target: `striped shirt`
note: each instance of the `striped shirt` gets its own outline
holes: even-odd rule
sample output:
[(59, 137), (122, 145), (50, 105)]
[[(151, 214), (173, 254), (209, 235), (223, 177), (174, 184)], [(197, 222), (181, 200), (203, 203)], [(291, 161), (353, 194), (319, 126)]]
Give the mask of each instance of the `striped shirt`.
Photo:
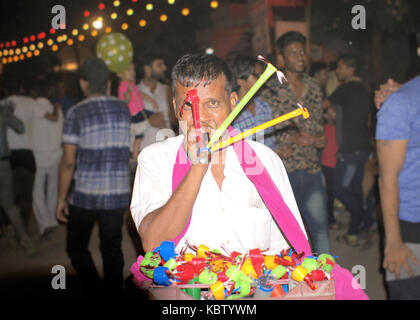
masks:
[[(272, 110), (269, 105), (258, 98), (254, 98), (255, 110), (255, 115), (252, 114), (246, 107), (239, 113), (237, 117), (232, 124), (232, 125), (237, 131), (242, 132), (264, 123), (273, 119)], [(273, 150), (277, 150), (276, 139), (273, 133), (273, 128), (271, 127), (248, 137), (247, 139), (255, 140), (264, 144)]]
[(72, 205), (87, 209), (98, 210), (110, 210), (122, 208), (128, 206), (131, 194), (129, 161), (130, 153), (130, 113), (126, 103), (113, 97), (101, 96), (86, 99), (69, 109), (64, 122), (63, 135), (63, 143), (77, 145), (77, 157), (74, 186), (71, 193), (70, 201)]

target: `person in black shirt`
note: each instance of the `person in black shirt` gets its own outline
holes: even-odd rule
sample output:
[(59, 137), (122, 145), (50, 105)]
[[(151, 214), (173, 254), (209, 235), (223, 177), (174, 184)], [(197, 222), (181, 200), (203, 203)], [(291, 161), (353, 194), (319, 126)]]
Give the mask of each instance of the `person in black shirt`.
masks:
[(363, 203), (363, 197), (362, 184), (366, 163), (370, 154), (370, 135), (368, 125), (368, 118), (370, 107), (370, 99), (369, 92), (362, 83), (358, 74), (358, 70), (359, 64), (356, 57), (349, 55), (344, 55), (338, 59), (336, 72), (338, 80), (342, 83), (329, 98), (330, 103), (336, 107), (337, 145), (338, 143), (337, 164), (335, 170), (334, 193), (335, 197), (341, 201), (351, 213), (349, 226), (347, 234), (342, 237), (349, 246), (359, 246), (358, 237), (363, 228), (368, 231), (374, 224), (374, 220), (372, 212), (366, 212)]

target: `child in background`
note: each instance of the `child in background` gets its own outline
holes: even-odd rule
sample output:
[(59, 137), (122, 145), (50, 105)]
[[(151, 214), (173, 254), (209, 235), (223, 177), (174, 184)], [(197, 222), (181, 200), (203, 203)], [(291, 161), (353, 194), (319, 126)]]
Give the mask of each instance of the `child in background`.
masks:
[(327, 143), (322, 152), (321, 158), (321, 162), (322, 168), (324, 174), (326, 185), (327, 199), (328, 219), (328, 223), (331, 229), (335, 229), (336, 230), (340, 228), (340, 226), (336, 221), (334, 215), (334, 200), (333, 191), (334, 173), (334, 169), (336, 165), (336, 154), (338, 150), (336, 134), (336, 127), (335, 123), (336, 117), (336, 111), (334, 106), (328, 105), (324, 111), (324, 117), (325, 121), (324, 128), (324, 135), (327, 139)]
[(154, 106), (154, 110), (157, 110), (157, 104), (152, 98), (140, 92), (135, 83), (136, 74), (134, 64), (132, 64), (123, 72), (117, 74), (120, 80), (118, 91), (118, 97), (127, 103), (131, 114), (131, 126), (132, 148), (133, 159), (137, 159), (143, 134), (143, 133), (149, 125), (148, 118), (155, 113), (145, 109), (143, 100), (152, 103)]

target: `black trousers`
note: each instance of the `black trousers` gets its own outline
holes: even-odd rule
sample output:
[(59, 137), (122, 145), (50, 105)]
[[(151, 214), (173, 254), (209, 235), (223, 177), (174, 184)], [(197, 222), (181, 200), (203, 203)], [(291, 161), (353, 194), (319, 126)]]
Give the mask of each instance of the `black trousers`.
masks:
[[(69, 205), (69, 215), (67, 227), (67, 252), (76, 271), (78, 277), (81, 281), (88, 297), (93, 298), (113, 297), (120, 296), (122, 292), (123, 276), (123, 266), (124, 264), (121, 244), (122, 240), (122, 227), (125, 208), (114, 210), (91, 210)], [(99, 225), (100, 249), (103, 261), (104, 281), (101, 281), (88, 248), (92, 230), (97, 221)]]

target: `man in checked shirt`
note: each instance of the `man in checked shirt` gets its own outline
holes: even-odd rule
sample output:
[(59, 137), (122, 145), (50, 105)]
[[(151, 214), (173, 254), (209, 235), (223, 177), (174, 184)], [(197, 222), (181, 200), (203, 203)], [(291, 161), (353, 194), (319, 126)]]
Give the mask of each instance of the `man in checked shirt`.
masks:
[[(233, 60), (231, 67), (234, 78), (234, 84), (233, 84), (238, 95), (238, 102), (240, 101), (259, 78), (264, 69), (263, 64), (258, 60), (252, 57), (242, 56), (238, 56)], [(246, 107), (240, 112), (232, 124), (232, 125), (237, 131), (242, 132), (264, 123), (273, 119), (273, 115), (270, 105), (256, 97), (248, 103)], [(256, 140), (264, 144), (276, 152), (277, 146), (276, 139), (273, 134), (273, 128), (271, 127), (267, 129), (249, 137), (249, 139)]]
[(298, 103), (307, 108), (310, 114), (310, 119), (304, 119), (299, 117), (275, 126), (275, 135), (278, 146), (277, 152), (285, 165), (299, 209), (309, 230), (314, 253), (331, 252), (329, 239), (325, 184), (320, 164), (318, 153), (326, 144), (326, 140), (323, 135), (322, 108), (322, 91), (317, 81), (304, 73), (306, 56), (305, 49), (306, 38), (298, 32), (291, 31), (284, 34), (276, 41), (277, 57), (277, 65), (283, 69), (287, 82), (280, 84), (274, 76), (266, 82), (259, 97), (271, 105), (274, 118), (295, 110)]

